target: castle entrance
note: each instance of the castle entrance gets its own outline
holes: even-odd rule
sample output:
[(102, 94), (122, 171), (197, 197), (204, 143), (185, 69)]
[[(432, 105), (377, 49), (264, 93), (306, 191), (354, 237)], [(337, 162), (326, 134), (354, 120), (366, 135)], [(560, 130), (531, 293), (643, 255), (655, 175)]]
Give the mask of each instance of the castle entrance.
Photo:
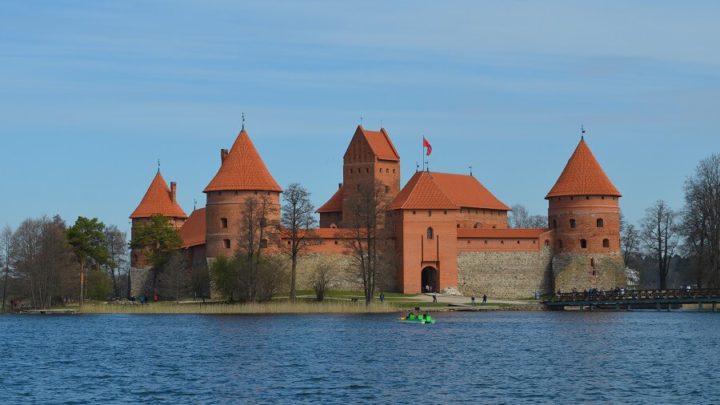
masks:
[[(439, 283), (438, 270), (432, 267), (428, 266), (423, 269), (421, 275), (421, 288), (423, 293), (432, 292), (439, 292)], [(429, 291), (427, 290), (429, 286)]]

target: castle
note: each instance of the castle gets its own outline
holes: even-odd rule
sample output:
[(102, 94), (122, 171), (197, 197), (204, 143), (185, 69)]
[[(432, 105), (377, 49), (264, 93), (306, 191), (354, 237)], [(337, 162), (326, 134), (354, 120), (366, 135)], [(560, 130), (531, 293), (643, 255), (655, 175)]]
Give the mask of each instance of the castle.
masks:
[[(358, 288), (357, 280), (353, 279), (347, 241), (349, 229), (354, 227), (353, 196), (366, 184), (376, 184), (388, 202), (381, 226), (390, 236), (394, 254), (391, 262), (394, 269), (389, 288), (405, 293), (456, 291), (468, 295), (486, 294), (497, 298), (528, 298), (537, 292), (546, 293), (590, 288), (609, 289), (625, 285), (626, 281), (620, 246), (620, 194), (605, 173), (585, 141), (581, 140), (555, 184), (545, 197), (548, 202), (548, 227), (544, 229), (508, 229), (508, 207), (483, 186), (474, 176), (418, 170), (402, 188), (400, 176), (400, 157), (385, 129), (374, 131), (358, 126), (343, 157), (342, 182), (335, 193), (318, 210), (320, 227), (312, 233), (316, 239), (302, 258), (298, 270), (299, 288), (308, 288), (309, 272), (320, 263), (328, 264), (343, 276), (338, 288)], [(270, 220), (279, 223), (281, 188), (271, 174), (243, 127), (231, 148), (220, 150), (220, 168), (204, 190), (207, 199), (205, 208), (194, 210), (188, 217), (176, 201), (176, 184), (167, 185), (159, 170), (136, 210), (130, 215), (133, 230), (154, 215), (165, 215), (178, 229), (183, 242), (182, 249), (191, 266), (206, 266), (216, 257), (234, 255), (239, 239), (239, 227), (247, 197), (261, 196), (273, 206)], [(141, 279), (149, 265), (140, 251), (132, 251), (131, 277)], [(275, 244), (289, 243), (279, 228)], [(266, 246), (272, 251), (280, 246)]]

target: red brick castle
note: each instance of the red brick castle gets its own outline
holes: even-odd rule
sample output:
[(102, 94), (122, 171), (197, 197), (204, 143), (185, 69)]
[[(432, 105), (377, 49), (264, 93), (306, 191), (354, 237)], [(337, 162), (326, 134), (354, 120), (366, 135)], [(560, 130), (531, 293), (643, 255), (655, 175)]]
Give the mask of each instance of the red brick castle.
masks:
[[(346, 239), (355, 225), (352, 198), (364, 184), (375, 184), (388, 202), (381, 226), (388, 235), (393, 248), (393, 273), (388, 287), (404, 293), (419, 293), (428, 286), (434, 291), (446, 291), (511, 298), (531, 297), (534, 292), (624, 286), (626, 282), (620, 247), (620, 194), (605, 173), (584, 140), (580, 141), (559, 178), (548, 194), (548, 227), (543, 229), (508, 229), (508, 214), (510, 209), (471, 175), (419, 171), (401, 188), (400, 157), (386, 130), (372, 131), (358, 126), (343, 157), (342, 182), (335, 193), (318, 210), (320, 227), (314, 233), (318, 239), (301, 261), (298, 280), (302, 289), (312, 268), (322, 262), (329, 263), (343, 276), (338, 278), (340, 288), (358, 288), (353, 279)], [(239, 224), (247, 198), (261, 196), (273, 206), (271, 222), (278, 222), (282, 189), (271, 175), (244, 128), (229, 150), (222, 149), (220, 167), (205, 189), (207, 207), (195, 210), (188, 217), (177, 203), (175, 182), (168, 187), (159, 170), (137, 209), (131, 215), (133, 229), (152, 215), (165, 215), (177, 226), (183, 241), (183, 250), (192, 266), (207, 266), (216, 256), (233, 256), (239, 239)], [(148, 264), (139, 252), (132, 252), (132, 275), (140, 279)], [(283, 241), (283, 230), (276, 228), (277, 235), (267, 248), (277, 252)]]

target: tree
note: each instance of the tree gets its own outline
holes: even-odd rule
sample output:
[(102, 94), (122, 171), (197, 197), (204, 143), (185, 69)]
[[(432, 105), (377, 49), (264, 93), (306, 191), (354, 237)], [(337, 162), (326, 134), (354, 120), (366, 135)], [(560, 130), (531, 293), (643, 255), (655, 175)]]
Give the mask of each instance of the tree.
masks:
[(656, 204), (646, 210), (646, 214), (643, 220), (642, 225), (641, 238), (647, 250), (651, 256), (655, 258), (659, 277), (660, 289), (667, 289), (667, 277), (670, 267), (670, 261), (673, 256), (678, 243), (678, 237), (677, 228), (675, 223), (676, 213), (668, 206), (666, 202), (659, 200)]
[(209, 270), (212, 276), (214, 283), (214, 289), (229, 301), (232, 302), (237, 293), (238, 287), (238, 267), (235, 262), (235, 258), (230, 258), (223, 256), (218, 256), (212, 263)]
[(685, 206), (681, 228), (681, 232), (684, 238), (684, 250), (694, 257), (698, 287), (706, 277), (710, 286), (720, 287), (720, 154), (715, 154), (700, 162), (693, 176), (689, 177), (685, 184)]
[(633, 224), (629, 224), (622, 226), (621, 235), (621, 248), (623, 252), (624, 263), (626, 267), (630, 267), (630, 263), (633, 258), (637, 255), (640, 236), (636, 228)]
[(180, 249), (182, 241), (177, 230), (166, 216), (159, 215), (152, 215), (148, 221), (139, 225), (135, 229), (135, 234), (131, 244), (131, 248), (136, 249), (140, 249), (146, 257), (148, 257), (152, 265), (152, 286), (153, 296), (157, 297), (157, 288), (158, 276), (169, 260), (172, 253)]
[(90, 262), (96, 265), (96, 267), (107, 264), (109, 260), (109, 255), (106, 243), (105, 234), (105, 225), (96, 218), (89, 219), (81, 216), (76, 221), (74, 225), (67, 230), (67, 239), (70, 244), (80, 266), (80, 306), (83, 306), (85, 285), (85, 273), (87, 264)]
[(2, 308), (0, 312), (4, 313), (6, 306), (8, 283), (11, 269), (12, 255), (12, 238), (13, 234), (12, 230), (9, 226), (5, 226), (0, 234), (0, 266), (4, 266), (2, 293)]
[(547, 228), (548, 224), (547, 216), (535, 215), (530, 215), (527, 209), (523, 205), (517, 204), (512, 206), (508, 221), (508, 226), (511, 228), (541, 229)]
[(312, 284), (314, 292), (315, 292), (317, 301), (323, 301), (326, 293), (328, 289), (332, 286), (332, 269), (328, 264), (324, 263), (320, 263), (315, 269), (312, 279)]
[(126, 233), (119, 230), (117, 226), (112, 225), (105, 229), (105, 235), (106, 247), (109, 259), (105, 266), (112, 283), (112, 288), (113, 296), (117, 298), (120, 296), (120, 287), (117, 279), (120, 275), (120, 269), (124, 267), (128, 262)]
[(348, 208), (353, 214), (350, 221), (350, 236), (348, 240), (348, 250), (353, 259), (355, 267), (362, 282), (366, 305), (372, 301), (377, 283), (392, 266), (391, 256), (392, 248), (387, 229), (382, 224), (389, 203), (384, 184), (378, 181), (368, 181), (357, 185), (357, 190), (349, 195), (348, 202)]
[(283, 245), (284, 249), (291, 258), (290, 299), (296, 300), (296, 273), (298, 257), (303, 252), (313, 239), (310, 230), (316, 223), (314, 215), (314, 207), (309, 198), (311, 194), (303, 187), (297, 183), (293, 183), (287, 188), (283, 194), (283, 199), (285, 203), (283, 207), (281, 222), (282, 227), (286, 230), (287, 246)]

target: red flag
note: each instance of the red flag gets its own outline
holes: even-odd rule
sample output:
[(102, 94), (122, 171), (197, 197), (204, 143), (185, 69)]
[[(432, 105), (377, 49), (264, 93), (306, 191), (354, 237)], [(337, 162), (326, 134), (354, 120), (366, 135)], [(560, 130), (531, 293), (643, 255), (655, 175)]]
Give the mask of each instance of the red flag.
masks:
[(425, 137), (423, 137), (423, 147), (426, 148), (426, 155), (429, 156), (430, 156), (432, 151), (432, 147), (431, 145)]

